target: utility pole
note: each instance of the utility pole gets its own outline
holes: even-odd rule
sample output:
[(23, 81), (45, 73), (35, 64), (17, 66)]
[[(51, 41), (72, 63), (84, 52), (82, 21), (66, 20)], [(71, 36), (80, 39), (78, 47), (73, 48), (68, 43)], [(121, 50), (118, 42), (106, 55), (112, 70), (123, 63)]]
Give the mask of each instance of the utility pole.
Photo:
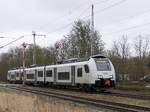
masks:
[(91, 56), (92, 56), (94, 52), (93, 45), (94, 31), (94, 5), (92, 4), (91, 17)]
[(32, 31), (33, 39), (34, 46), (33, 53), (33, 64), (36, 64), (36, 39), (35, 41), (36, 37), (37, 36), (42, 36), (46, 37), (46, 35), (36, 34), (36, 32), (34, 31)]
[(32, 30), (33, 40), (34, 45), (33, 48), (34, 46), (33, 51), (33, 64), (36, 64), (36, 44), (35, 39), (36, 33), (33, 31)]
[(94, 5), (92, 3), (92, 15), (91, 13), (92, 17), (91, 16), (92, 19), (92, 31), (94, 31)]

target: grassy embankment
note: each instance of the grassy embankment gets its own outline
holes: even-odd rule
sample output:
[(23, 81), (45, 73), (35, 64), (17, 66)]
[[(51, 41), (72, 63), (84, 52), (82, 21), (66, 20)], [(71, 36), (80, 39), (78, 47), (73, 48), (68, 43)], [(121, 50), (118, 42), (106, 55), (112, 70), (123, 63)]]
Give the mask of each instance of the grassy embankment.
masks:
[(136, 81), (137, 82), (133, 82), (129, 81), (131, 82), (127, 81), (122, 82), (118, 83), (117, 84), (116, 89), (118, 89), (128, 91), (136, 91), (150, 93), (150, 87), (149, 87), (145, 87), (149, 85), (150, 86), (150, 82), (148, 83), (144, 82), (140, 82)]

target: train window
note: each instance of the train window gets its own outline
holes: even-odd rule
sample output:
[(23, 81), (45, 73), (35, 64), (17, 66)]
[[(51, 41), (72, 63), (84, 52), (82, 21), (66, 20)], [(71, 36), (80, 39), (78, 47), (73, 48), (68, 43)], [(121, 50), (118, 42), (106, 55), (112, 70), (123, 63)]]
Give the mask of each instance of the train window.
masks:
[(34, 74), (26, 74), (28, 80), (29, 79), (34, 79)]
[(38, 71), (38, 77), (43, 77), (43, 71)]
[(58, 80), (69, 80), (70, 78), (70, 73), (68, 72), (58, 72)]
[(52, 77), (52, 70), (47, 70), (46, 73), (46, 77)]
[(88, 73), (89, 73), (89, 66), (88, 65), (84, 65), (85, 72)]
[(15, 75), (11, 75), (11, 78), (14, 79), (15, 77)]
[(82, 77), (82, 68), (78, 68), (77, 71), (77, 77)]

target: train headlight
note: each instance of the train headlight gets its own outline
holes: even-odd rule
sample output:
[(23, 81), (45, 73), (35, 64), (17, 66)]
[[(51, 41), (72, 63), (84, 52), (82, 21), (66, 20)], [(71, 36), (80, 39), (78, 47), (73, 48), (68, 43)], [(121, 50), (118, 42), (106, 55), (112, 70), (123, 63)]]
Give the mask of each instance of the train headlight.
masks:
[(100, 79), (104, 77), (102, 75), (98, 75), (98, 79)]
[(113, 78), (113, 75), (110, 75), (110, 78)]

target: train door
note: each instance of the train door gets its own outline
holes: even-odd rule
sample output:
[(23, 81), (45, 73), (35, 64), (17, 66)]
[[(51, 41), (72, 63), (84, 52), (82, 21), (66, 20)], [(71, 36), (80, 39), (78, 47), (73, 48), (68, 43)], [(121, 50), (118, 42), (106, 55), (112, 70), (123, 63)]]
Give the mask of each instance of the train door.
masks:
[(71, 79), (72, 85), (75, 85), (75, 66), (71, 66)]
[(21, 73), (21, 78), (20, 76), (22, 82), (24, 79), (24, 75), (22, 70)]
[(46, 82), (46, 65), (44, 68), (44, 76), (43, 74), (44, 78), (44, 85)]
[(84, 72), (83, 65), (79, 65), (77, 66), (76, 66), (75, 70), (76, 68), (75, 72), (76, 71), (75, 75), (76, 73), (76, 83), (82, 84), (85, 83), (84, 79), (85, 79), (84, 75), (85, 77)]
[(36, 85), (37, 81), (37, 75), (38, 77), (37, 73), (37, 69), (35, 69), (34, 80)]
[(57, 68), (54, 68), (54, 84), (56, 84), (57, 76)]

